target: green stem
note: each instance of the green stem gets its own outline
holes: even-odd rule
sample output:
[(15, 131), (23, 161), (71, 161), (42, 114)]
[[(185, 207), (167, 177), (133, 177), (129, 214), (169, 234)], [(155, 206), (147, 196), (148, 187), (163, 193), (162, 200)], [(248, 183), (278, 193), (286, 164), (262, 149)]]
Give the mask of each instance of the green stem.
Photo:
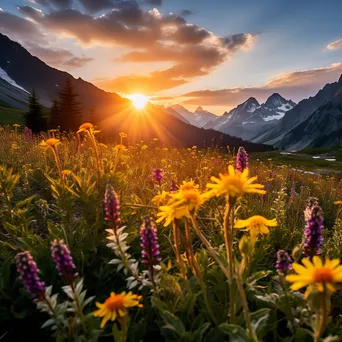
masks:
[(101, 172), (99, 156), (98, 149), (94, 134), (91, 128), (89, 131), (87, 131), (91, 140), (92, 144), (94, 149), (96, 162), (97, 170), (97, 183), (98, 191), (100, 191), (100, 180)]
[(290, 320), (292, 325), (293, 335), (295, 335), (295, 320), (293, 315), (292, 312), (290, 303), (288, 293), (285, 282), (285, 279), (283, 274), (282, 273), (279, 277), (281, 286), (283, 290), (285, 296), (285, 300), (288, 313), (288, 316)]
[(325, 284), (323, 284), (323, 291), (320, 295), (321, 297), (321, 310), (319, 324), (314, 337), (314, 342), (318, 342), (320, 338), (324, 332), (326, 328), (328, 316), (327, 299), (327, 293)]
[(72, 291), (73, 291), (76, 304), (78, 313), (81, 320), (83, 330), (86, 335), (87, 335), (88, 331), (86, 324), (85, 317), (79, 301), (78, 294), (77, 295), (75, 288), (74, 283), (71, 279), (70, 282), (69, 281)]
[(243, 288), (241, 277), (239, 273), (240, 272), (237, 272), (236, 277), (236, 281), (239, 293), (241, 298), (244, 315), (246, 326), (249, 332), (251, 338), (254, 342), (258, 342), (258, 339), (254, 332), (252, 328), (250, 317), (247, 300), (245, 292)]
[(201, 241), (206, 247), (209, 253), (212, 257), (217, 263), (229, 281), (229, 274), (227, 269), (224, 265), (220, 259), (218, 255), (210, 243), (201, 232), (199, 228), (198, 224), (194, 215), (191, 215), (191, 218), (192, 224), (197, 235), (200, 239)]
[(188, 220), (186, 220), (185, 223), (186, 238), (189, 257), (189, 262), (193, 271), (193, 272), (196, 276), (203, 293), (204, 302), (208, 313), (209, 313), (211, 319), (216, 326), (217, 322), (215, 317), (210, 307), (206, 289), (201, 272), (200, 271), (196, 260), (195, 259), (193, 250), (192, 246), (192, 242), (189, 224)]
[(180, 251), (180, 247), (178, 229), (178, 224), (176, 220), (173, 220), (173, 226), (174, 240), (176, 255), (176, 259), (178, 264), (183, 278), (185, 279), (186, 277), (183, 260), (182, 259)]

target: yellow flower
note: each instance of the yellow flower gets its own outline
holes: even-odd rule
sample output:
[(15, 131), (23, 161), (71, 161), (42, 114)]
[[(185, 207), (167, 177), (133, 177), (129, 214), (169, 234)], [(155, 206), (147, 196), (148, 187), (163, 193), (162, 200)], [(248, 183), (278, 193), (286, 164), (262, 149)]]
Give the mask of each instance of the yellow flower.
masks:
[(120, 138), (127, 138), (128, 135), (126, 133), (122, 132), (119, 133)]
[(64, 169), (66, 170), (62, 170), (62, 175), (68, 175), (72, 174), (72, 171), (70, 170)]
[(42, 147), (50, 147), (55, 148), (60, 142), (60, 140), (55, 138), (49, 138), (51, 139), (43, 140), (40, 145)]
[(144, 150), (148, 148), (148, 146), (147, 145), (143, 145), (141, 148), (141, 150)]
[(16, 143), (12, 143), (11, 148), (13, 149), (17, 149), (18, 147)]
[(16, 123), (17, 124), (13, 124), (13, 127), (20, 127), (20, 125)]
[(258, 178), (256, 177), (248, 178), (249, 172), (247, 168), (241, 173), (236, 173), (234, 167), (231, 165), (229, 165), (227, 174), (219, 174), (219, 178), (211, 177), (212, 183), (207, 184), (207, 187), (211, 189), (207, 194), (208, 197), (226, 195), (233, 197), (239, 197), (246, 193), (253, 193), (264, 194), (267, 192), (263, 190), (264, 185), (252, 183)]
[(340, 201), (335, 201), (334, 204), (342, 206), (342, 200), (338, 200)]
[(263, 216), (256, 215), (244, 220), (237, 220), (235, 223), (234, 227), (238, 229), (245, 228), (250, 233), (252, 241), (256, 241), (258, 235), (261, 234), (268, 234), (269, 232), (268, 226), (269, 227), (273, 227), (278, 225), (277, 220), (275, 219), (269, 220), (263, 217)]
[(85, 123), (80, 126), (78, 131), (76, 132), (78, 133), (85, 132), (83, 131), (88, 131), (94, 128), (94, 125), (88, 122)]
[(159, 207), (159, 213), (157, 214), (158, 218), (157, 223), (164, 221), (164, 227), (168, 226), (174, 219), (180, 219), (184, 217), (189, 216), (198, 210), (201, 205), (207, 200), (206, 196), (200, 192), (197, 185), (192, 181), (188, 182), (184, 181), (180, 186), (178, 191), (174, 193), (168, 194), (169, 198), (166, 205)]
[(103, 317), (100, 327), (103, 329), (108, 320), (115, 321), (117, 317), (122, 317), (127, 314), (128, 308), (137, 306), (140, 307), (144, 306), (138, 302), (142, 299), (142, 297), (131, 293), (130, 291), (127, 295), (125, 291), (120, 294), (115, 294), (113, 291), (108, 298), (107, 298), (103, 304), (98, 302), (97, 301), (96, 306), (100, 309), (93, 313), (95, 317)]
[(336, 290), (335, 283), (342, 283), (342, 266), (339, 259), (335, 259), (331, 260), (327, 257), (325, 261), (324, 266), (321, 258), (317, 256), (313, 256), (313, 263), (308, 259), (302, 259), (302, 265), (295, 263), (292, 264), (292, 268), (298, 274), (293, 274), (286, 276), (286, 281), (293, 283), (290, 288), (293, 290), (298, 290), (304, 287), (308, 287), (304, 295), (307, 299), (313, 289), (319, 291), (317, 292), (322, 292), (326, 290), (330, 292), (335, 292)]
[(118, 151), (122, 150), (120, 151), (125, 151), (128, 149), (122, 144), (118, 144), (115, 146), (115, 150), (116, 148)]
[(195, 146), (192, 146), (192, 149), (197, 149), (197, 146), (193, 145)]
[(57, 132), (57, 129), (50, 129), (49, 132), (52, 133)]
[(156, 204), (158, 207), (160, 204), (164, 204), (168, 201), (169, 197), (169, 194), (167, 192), (163, 191), (162, 193), (155, 196), (154, 197), (152, 200), (152, 203)]

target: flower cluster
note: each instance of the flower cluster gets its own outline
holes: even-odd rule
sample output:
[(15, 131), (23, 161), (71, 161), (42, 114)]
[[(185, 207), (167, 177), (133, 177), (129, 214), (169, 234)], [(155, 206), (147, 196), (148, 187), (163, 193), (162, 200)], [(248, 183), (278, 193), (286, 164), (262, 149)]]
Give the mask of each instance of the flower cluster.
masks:
[(141, 253), (142, 257), (142, 263), (150, 267), (157, 264), (161, 261), (159, 248), (158, 239), (156, 228), (154, 223), (149, 216), (146, 216), (143, 221), (140, 232), (140, 236), (142, 251)]
[(319, 255), (323, 242), (323, 213), (321, 208), (318, 204), (317, 199), (313, 198), (310, 198), (307, 207), (305, 211), (305, 217), (306, 225), (304, 233), (305, 238), (304, 247), (304, 253), (308, 256), (312, 257), (315, 255)]
[(292, 261), (290, 257), (287, 252), (283, 250), (279, 250), (277, 253), (277, 257), (276, 268), (279, 274), (287, 274), (292, 267)]
[(159, 183), (161, 183), (161, 182), (163, 178), (163, 170), (159, 168), (153, 168), (152, 176), (155, 181)]
[(17, 270), (20, 274), (19, 279), (23, 282), (26, 289), (31, 295), (35, 300), (40, 300), (44, 294), (45, 290), (45, 283), (41, 281), (38, 274), (40, 272), (33, 258), (29, 252), (25, 251), (17, 254), (16, 257)]
[(68, 280), (69, 281), (71, 281), (79, 274), (75, 273), (75, 271), (76, 267), (73, 262), (70, 252), (63, 240), (58, 241), (54, 240), (51, 246), (52, 257), (56, 265), (56, 269), (58, 270), (60, 276)]
[(239, 147), (236, 159), (236, 170), (240, 172), (242, 172), (246, 169), (248, 169), (248, 155), (243, 146)]
[(108, 221), (112, 222), (114, 224), (114, 228), (118, 228), (118, 225), (120, 221), (120, 211), (119, 213), (120, 206), (118, 197), (112, 186), (109, 184), (107, 184), (104, 199), (105, 220)]

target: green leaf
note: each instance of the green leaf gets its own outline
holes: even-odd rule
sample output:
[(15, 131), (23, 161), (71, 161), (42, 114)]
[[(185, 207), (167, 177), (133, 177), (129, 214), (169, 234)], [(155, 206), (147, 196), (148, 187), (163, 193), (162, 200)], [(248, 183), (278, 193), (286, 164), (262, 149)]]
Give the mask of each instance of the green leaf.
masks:
[(338, 342), (340, 341), (340, 337), (335, 335), (336, 336), (331, 336), (331, 335), (329, 336), (325, 338), (324, 338), (322, 342)]
[(223, 323), (219, 325), (219, 329), (224, 333), (229, 336), (232, 341), (237, 342), (244, 342), (249, 341), (248, 334), (247, 334), (245, 329), (240, 326), (232, 324), (224, 323)]
[(51, 319), (53, 318), (49, 319), (41, 326), (41, 330), (42, 329), (44, 328), (52, 325), (55, 324), (55, 319)]
[(161, 314), (161, 316), (163, 320), (166, 324), (163, 328), (168, 329), (174, 331), (177, 335), (182, 336), (185, 332), (185, 328), (183, 324), (180, 320), (180, 319), (168, 311), (164, 310)]
[(210, 327), (210, 323), (208, 322), (206, 323), (205, 323), (194, 332), (194, 341), (202, 341), (204, 334), (208, 329)]
[(259, 335), (262, 329), (265, 327), (269, 316), (270, 310), (269, 308), (264, 308), (254, 312), (250, 315), (252, 327), (257, 335)]

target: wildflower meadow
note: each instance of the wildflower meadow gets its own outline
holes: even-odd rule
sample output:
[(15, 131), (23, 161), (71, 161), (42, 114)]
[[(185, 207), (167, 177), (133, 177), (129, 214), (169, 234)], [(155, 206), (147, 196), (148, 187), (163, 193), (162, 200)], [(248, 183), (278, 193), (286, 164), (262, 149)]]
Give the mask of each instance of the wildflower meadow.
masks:
[(199, 149), (195, 146), (187, 149), (166, 148), (156, 139), (131, 145), (129, 136), (123, 132), (107, 145), (101, 143), (101, 132), (90, 123), (83, 123), (76, 134), (67, 134), (54, 130), (36, 135), (20, 126), (0, 128), (0, 213), (1, 217), (0, 258), (0, 341), (165, 341), (169, 342), (228, 341), (322, 341), (326, 342), (341, 341), (342, 329), (342, 185), (341, 174), (311, 174), (273, 164), (272, 160), (257, 160), (242, 147), (235, 149), (230, 147)]

